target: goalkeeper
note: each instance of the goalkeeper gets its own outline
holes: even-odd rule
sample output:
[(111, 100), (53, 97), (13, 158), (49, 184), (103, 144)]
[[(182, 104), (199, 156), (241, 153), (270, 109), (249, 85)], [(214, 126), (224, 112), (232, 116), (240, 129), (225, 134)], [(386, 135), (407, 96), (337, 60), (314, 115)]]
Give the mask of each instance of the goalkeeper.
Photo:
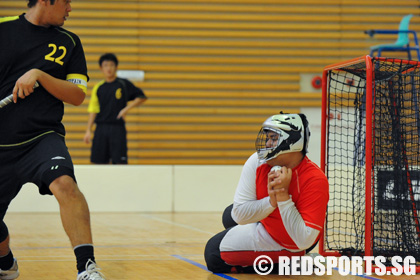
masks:
[[(329, 187), (327, 179), (323, 172), (306, 155), (310, 133), (306, 117), (302, 114), (286, 114), (280, 113), (269, 118), (264, 122), (256, 140), (256, 148), (257, 152), (250, 156), (245, 164), (235, 193), (233, 206), (228, 207), (223, 214), (223, 223), (226, 229), (213, 237), (207, 243), (204, 254), (208, 269), (215, 273), (254, 272), (253, 267), (254, 260), (261, 255), (269, 256), (275, 263), (279, 256), (303, 256), (306, 249), (311, 249), (316, 245), (324, 225), (327, 204), (329, 199)], [(281, 167), (278, 171), (272, 170), (273, 165)]]

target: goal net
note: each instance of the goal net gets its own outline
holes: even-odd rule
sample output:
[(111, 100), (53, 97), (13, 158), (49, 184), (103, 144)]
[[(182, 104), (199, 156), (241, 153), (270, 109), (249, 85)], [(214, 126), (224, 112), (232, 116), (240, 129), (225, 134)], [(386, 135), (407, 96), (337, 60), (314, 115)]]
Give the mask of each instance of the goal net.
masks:
[(392, 256), (414, 256), (420, 262), (420, 227), (419, 220), (420, 200), (420, 119), (419, 112), (420, 90), (420, 62), (399, 59), (373, 58), (367, 56), (325, 67), (323, 75), (322, 137), (321, 165), (330, 182), (330, 200), (327, 213), (325, 230), (320, 245), (320, 253), (324, 255), (369, 256), (385, 256), (389, 261)]

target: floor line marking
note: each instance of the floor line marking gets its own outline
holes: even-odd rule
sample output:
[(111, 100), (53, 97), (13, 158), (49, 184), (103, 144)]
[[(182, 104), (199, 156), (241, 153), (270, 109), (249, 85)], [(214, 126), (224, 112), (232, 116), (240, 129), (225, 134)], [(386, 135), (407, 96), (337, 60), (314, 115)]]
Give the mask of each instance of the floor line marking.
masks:
[[(201, 264), (191, 260), (183, 257), (179, 255), (171, 255), (174, 257), (179, 259), (196, 266), (204, 270), (210, 272), (208, 273), (212, 273), (212, 272), (208, 270), (205, 266)], [(234, 278), (230, 276), (220, 273), (214, 273), (214, 275), (216, 275), (222, 278), (230, 280), (239, 280), (236, 278)]]
[[(371, 276), (365, 275), (355, 274), (349, 273), (349, 275), (350, 275), (363, 278), (371, 280), (381, 280), (380, 278), (376, 278)], [(340, 269), (336, 268), (332, 268), (337, 271)]]

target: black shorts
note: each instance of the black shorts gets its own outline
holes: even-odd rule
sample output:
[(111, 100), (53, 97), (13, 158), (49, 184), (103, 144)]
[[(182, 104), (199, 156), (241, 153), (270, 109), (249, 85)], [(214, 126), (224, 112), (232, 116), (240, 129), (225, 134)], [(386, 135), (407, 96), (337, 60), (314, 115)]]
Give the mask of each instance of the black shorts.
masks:
[(34, 141), (17, 147), (5, 148), (0, 148), (0, 220), (2, 220), (11, 201), (18, 193), (24, 183), (33, 183), (38, 186), (40, 194), (52, 194), (49, 188), (50, 184), (56, 179), (64, 175), (68, 175), (75, 180), (74, 170), (72, 160), (66, 147), (64, 137), (54, 133), (49, 133)]
[(120, 124), (98, 124), (95, 131), (94, 136), (92, 143), (91, 154), (91, 162), (97, 164), (107, 164), (111, 162), (114, 164), (127, 164), (127, 135), (125, 126)]

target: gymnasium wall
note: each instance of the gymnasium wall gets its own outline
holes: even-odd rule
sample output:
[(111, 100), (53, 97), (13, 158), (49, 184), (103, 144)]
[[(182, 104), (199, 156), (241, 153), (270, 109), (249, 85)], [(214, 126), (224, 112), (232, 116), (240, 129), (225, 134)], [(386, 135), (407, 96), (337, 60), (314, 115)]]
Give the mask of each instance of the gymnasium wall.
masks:
[[(382, 0), (379, 5), (377, 0), (161, 0), (146, 1), (75, 0), (72, 4), (73, 10), (64, 27), (79, 35), (85, 48), (90, 79), (87, 99), (80, 107), (66, 105), (64, 121), (67, 131), (67, 144), (74, 160), (78, 182), (89, 203), (91, 211), (220, 211), (231, 202), (243, 164), (254, 149), (254, 142), (261, 123), (270, 115), (283, 111), (294, 113), (301, 112), (308, 114), (312, 133), (309, 156), (319, 164), (321, 93), (310, 86), (311, 78), (321, 74), (324, 66), (341, 61), (368, 54), (370, 45), (395, 41), (393, 34), (369, 38), (363, 31), (369, 29), (395, 29), (404, 15), (414, 13), (410, 29), (419, 30), (418, 0)], [(127, 119), (130, 166), (101, 166), (89, 165), (90, 147), (82, 142), (88, 116), (86, 111), (91, 89), (102, 77), (97, 62), (99, 56), (106, 52), (115, 52), (120, 58), (120, 70), (140, 70), (145, 72), (145, 80), (135, 84), (144, 90), (149, 99), (144, 105), (133, 110)], [(10, 207), (10, 211), (59, 211), (54, 198), (42, 197), (33, 200), (38, 190), (28, 183)], [(26, 0), (0, 0), (0, 16), (18, 15), (26, 11)]]
[[(242, 165), (130, 165), (126, 166), (118, 165), (75, 165), (75, 174), (80, 188), (88, 201), (91, 212), (219, 212), (232, 203), (235, 191), (242, 169)], [(9, 212), (58, 212), (58, 205), (54, 197), (48, 196), (40, 196), (35, 185), (31, 184), (26, 184), (10, 206)], [(311, 125), (312, 138), (316, 139), (320, 137), (320, 112), (318, 108), (310, 109), (303, 107), (302, 111), (312, 120)], [(310, 141), (308, 155), (315, 163), (319, 164), (320, 152), (320, 143), (316, 141)]]
[[(75, 172), (79, 186), (86, 198), (91, 212), (185, 212), (222, 211), (233, 202), (233, 195), (243, 166), (229, 165), (180, 165), (176, 166), (166, 165), (95, 166), (91, 165), (76, 165)], [(59, 212), (58, 204), (53, 196), (40, 196), (35, 185), (27, 183), (9, 207), (9, 212)]]
[[(254, 149), (254, 140), (261, 124), (267, 117), (280, 111), (299, 112), (303, 108), (320, 108), (321, 96), (319, 91), (312, 91), (309, 83), (312, 76), (320, 75), (325, 65), (367, 54), (370, 45), (396, 40), (393, 35), (383, 35), (373, 39), (364, 34), (364, 30), (375, 28), (396, 28), (403, 15), (411, 13), (418, 14), (418, 0), (384, 0), (379, 2), (375, 0), (196, 0), (155, 0), (151, 1), (135, 0), (116, 1), (106, 0), (72, 1), (73, 10), (64, 27), (79, 35), (85, 48), (90, 78), (89, 93), (83, 105), (76, 107), (67, 105), (64, 120), (67, 130), (67, 143), (75, 164), (89, 164), (90, 147), (82, 142), (88, 115), (86, 111), (91, 88), (102, 77), (97, 64), (98, 57), (105, 52), (115, 52), (121, 61), (120, 69), (145, 71), (145, 81), (135, 83), (144, 90), (150, 99), (144, 105), (132, 111), (127, 120), (129, 135), (129, 163), (147, 165), (211, 165), (215, 164), (240, 165)], [(26, 1), (0, 0), (0, 16), (18, 15), (25, 11)], [(418, 29), (420, 21), (414, 16), (411, 26), (414, 30)]]

